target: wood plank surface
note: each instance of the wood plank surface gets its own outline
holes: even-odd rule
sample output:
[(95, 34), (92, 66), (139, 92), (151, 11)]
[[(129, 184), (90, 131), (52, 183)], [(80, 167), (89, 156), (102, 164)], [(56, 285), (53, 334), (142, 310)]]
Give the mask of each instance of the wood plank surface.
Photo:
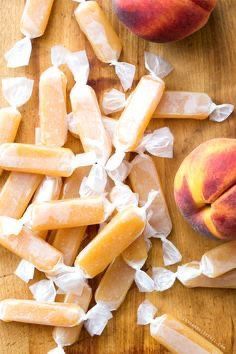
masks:
[[(138, 305), (146, 298), (158, 306), (161, 314), (167, 312), (193, 326), (197, 326), (198, 331), (209, 337), (226, 353), (236, 353), (235, 333), (236, 323), (236, 299), (234, 290), (187, 289), (177, 282), (172, 289), (164, 293), (142, 294), (133, 286), (121, 308), (116, 312), (102, 336), (92, 338), (83, 330), (79, 343), (67, 349), (65, 353), (76, 354), (143, 354), (166, 353), (168, 352), (150, 337), (149, 328), (136, 326), (136, 313)], [(219, 0), (216, 10), (205, 28), (189, 38), (177, 43), (161, 45), (146, 42), (134, 36), (120, 24), (111, 9), (111, 1), (107, 0), (98, 1), (109, 17), (122, 40), (124, 48), (121, 60), (137, 64), (136, 81), (145, 72), (143, 60), (144, 51), (149, 50), (161, 55), (172, 63), (176, 70), (166, 80), (168, 89), (176, 90), (202, 91), (207, 93), (218, 103), (236, 103), (236, 0)], [(0, 26), (1, 39), (0, 44), (0, 78), (11, 76), (26, 76), (35, 79), (34, 93), (30, 101), (21, 109), (23, 120), (16, 141), (34, 143), (34, 130), (38, 122), (38, 82), (40, 73), (50, 65), (50, 49), (52, 45), (62, 44), (72, 50), (86, 49), (91, 63), (90, 83), (99, 95), (107, 88), (120, 87), (113, 68), (99, 62), (94, 55), (90, 46), (80, 31), (73, 14), (76, 3), (70, 0), (55, 0), (47, 31), (43, 37), (33, 41), (33, 51), (30, 64), (27, 68), (7, 69), (2, 55), (20, 38), (19, 23), (25, 0), (0, 0), (1, 21)], [(199, 260), (203, 253), (219, 244), (219, 241), (207, 239), (194, 232), (181, 216), (176, 207), (173, 195), (173, 182), (176, 171), (184, 157), (202, 142), (215, 137), (235, 137), (235, 113), (230, 119), (220, 124), (207, 121), (157, 120), (151, 123), (150, 128), (168, 126), (175, 136), (175, 156), (173, 160), (156, 159), (156, 164), (168, 203), (174, 227), (170, 238), (183, 253), (183, 262)], [(12, 323), (0, 323), (0, 354), (43, 354), (55, 347), (51, 334), (51, 328)], [(31, 298), (26, 285), (13, 274), (19, 259), (1, 247), (0, 252), (0, 298)], [(146, 267), (161, 265), (161, 243), (155, 240)], [(67, 144), (76, 151), (80, 150), (80, 143), (70, 136)], [(69, 80), (69, 89), (74, 85), (71, 75), (67, 72)], [(1, 186), (5, 181), (7, 174), (5, 172), (1, 179)], [(0, 92), (2, 107), (7, 105)], [(99, 280), (94, 279), (94, 288)]]

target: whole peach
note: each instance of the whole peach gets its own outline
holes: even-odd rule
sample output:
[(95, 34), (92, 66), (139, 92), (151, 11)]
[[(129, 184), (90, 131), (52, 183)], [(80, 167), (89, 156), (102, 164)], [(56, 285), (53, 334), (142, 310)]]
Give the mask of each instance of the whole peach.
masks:
[(217, 138), (206, 142), (200, 145), (185, 158), (176, 174), (174, 186), (175, 200), (182, 214), (195, 230), (203, 234), (216, 237), (222, 239), (236, 239), (236, 139)]
[(161, 43), (174, 41), (182, 39), (197, 31), (207, 23), (208, 19), (216, 4), (216, 0), (136, 0), (113, 0), (114, 8), (120, 20), (133, 32), (137, 35), (147, 40)]

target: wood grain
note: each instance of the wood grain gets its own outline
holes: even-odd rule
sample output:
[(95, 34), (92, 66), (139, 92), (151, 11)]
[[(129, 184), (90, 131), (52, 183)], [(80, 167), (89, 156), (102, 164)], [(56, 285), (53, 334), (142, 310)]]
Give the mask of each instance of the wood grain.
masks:
[[(175, 71), (166, 80), (169, 89), (200, 91), (206, 92), (218, 103), (236, 103), (236, 22), (235, 18), (236, 8), (236, 0), (219, 0), (217, 7), (207, 26), (202, 30), (189, 38), (178, 43), (162, 45), (148, 43), (135, 37), (119, 23), (111, 10), (110, 0), (99, 0), (123, 41), (124, 47), (122, 59), (137, 65), (136, 81), (144, 72), (143, 57), (144, 50), (152, 51), (161, 55), (174, 65)], [(135, 354), (168, 353), (150, 337), (148, 328), (138, 327), (136, 323), (136, 311), (139, 304), (147, 298), (157, 305), (161, 313), (168, 312), (187, 322), (198, 327), (200, 331), (213, 338), (216, 343), (222, 347), (225, 353), (236, 353), (235, 333), (236, 323), (236, 299), (234, 290), (186, 289), (178, 283), (170, 291), (159, 294), (146, 295), (138, 293), (137, 289), (133, 286), (120, 310), (116, 312), (102, 336), (92, 338), (83, 330), (79, 343), (65, 350), (71, 354)], [(81, 33), (72, 13), (76, 4), (70, 0), (55, 0), (48, 28), (45, 35), (33, 42), (33, 54), (30, 64), (27, 68), (7, 69), (2, 55), (21, 37), (19, 30), (19, 23), (24, 4), (24, 0), (0, 0), (1, 19), (0, 26), (1, 39), (0, 46), (0, 73), (2, 77), (25, 75), (36, 80), (32, 99), (22, 109), (23, 121), (16, 141), (34, 142), (34, 129), (38, 121), (38, 80), (41, 72), (50, 65), (50, 49), (52, 45), (63, 44), (72, 50), (87, 49), (91, 65), (90, 83), (100, 96), (106, 88), (119, 87), (113, 68), (101, 63), (96, 59), (90, 46)], [(171, 160), (156, 159), (156, 164), (169, 206), (174, 226), (171, 239), (183, 253), (183, 262), (199, 259), (203, 253), (217, 245), (218, 241), (207, 239), (194, 232), (181, 217), (174, 202), (173, 193), (173, 179), (182, 160), (190, 151), (202, 142), (215, 137), (235, 137), (235, 114), (230, 119), (220, 124), (207, 121), (157, 120), (151, 123), (150, 128), (168, 126), (175, 135), (175, 158)], [(43, 354), (54, 347), (50, 328), (3, 322), (0, 326), (0, 354)], [(21, 298), (30, 297), (27, 286), (13, 275), (18, 259), (1, 247), (0, 252), (0, 298), (16, 297)], [(153, 265), (161, 265), (161, 243), (154, 241), (147, 268)], [(80, 146), (79, 142), (70, 137), (67, 145), (79, 152)], [(69, 74), (69, 89), (74, 84)], [(1, 106), (7, 105), (1, 95)], [(1, 185), (5, 180), (7, 174), (3, 174)]]

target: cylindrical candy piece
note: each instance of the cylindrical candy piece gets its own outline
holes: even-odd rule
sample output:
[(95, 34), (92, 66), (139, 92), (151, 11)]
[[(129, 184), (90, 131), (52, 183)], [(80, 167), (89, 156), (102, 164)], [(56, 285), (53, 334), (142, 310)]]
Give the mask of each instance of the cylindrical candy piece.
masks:
[(203, 274), (202, 273), (200, 267), (200, 262), (191, 262), (178, 267), (178, 279), (185, 287), (192, 288), (200, 287), (207, 288), (221, 288), (236, 289), (236, 270), (233, 270), (215, 278), (210, 278)]
[[(72, 266), (78, 253), (81, 243), (85, 235), (86, 226), (82, 226), (82, 227), (62, 229), (59, 229), (54, 236), (52, 246), (59, 250), (63, 254), (63, 258), (65, 265)], [(88, 167), (81, 167), (83, 168), (76, 169), (70, 177), (66, 178), (62, 190), (61, 199), (66, 199), (75, 198), (79, 197), (79, 188), (82, 181), (84, 177), (88, 175), (90, 168)]]
[[(62, 185), (62, 181), (61, 177), (50, 177), (46, 176), (43, 180), (36, 192), (32, 201), (32, 203), (46, 202), (47, 201), (58, 200), (60, 195)], [(43, 231), (35, 232), (34, 234), (41, 238), (46, 239), (48, 233), (48, 229)]]
[[(73, 344), (78, 341), (82, 327), (82, 324), (79, 325), (72, 328), (59, 327), (55, 327), (53, 331), (53, 337), (55, 341), (60, 347), (69, 346)], [(81, 307), (83, 311), (87, 312), (91, 299), (92, 295), (92, 291), (90, 287), (87, 285), (84, 287), (81, 295), (71, 294), (66, 295), (64, 302), (64, 303), (75, 304)]]
[(49, 272), (54, 270), (57, 265), (61, 262), (63, 257), (61, 253), (42, 239), (34, 235), (31, 231), (24, 227), (18, 236), (14, 235), (6, 236), (0, 231), (0, 244), (11, 252), (15, 254), (21, 258), (26, 260), (33, 264), (37, 269), (43, 272)]
[(63, 258), (64, 264), (68, 266), (72, 266), (79, 251), (79, 249), (83, 240), (85, 236), (86, 228), (88, 227), (84, 226), (79, 227), (62, 229), (58, 230), (53, 238), (52, 246), (56, 248), (58, 250), (63, 254)]
[(160, 235), (167, 237), (170, 233), (172, 229), (172, 224), (170, 216), (168, 209), (162, 189), (160, 181), (155, 164), (152, 158), (147, 155), (143, 156), (137, 156), (133, 162), (131, 171), (129, 177), (133, 191), (139, 195), (139, 200), (142, 206), (144, 204), (148, 197), (150, 190), (155, 190), (159, 192), (149, 209), (153, 213), (149, 221), (151, 225), (158, 233)]
[(91, 45), (98, 59), (105, 63), (110, 63), (119, 59), (122, 49), (122, 45), (120, 40), (106, 16), (96, 1), (85, 1), (80, 4), (75, 11), (75, 16), (78, 23), (81, 29), (87, 38)]
[(13, 322), (11, 321), (20, 322), (34, 324), (38, 324), (51, 326), (72, 327), (76, 326), (83, 322), (84, 316), (84, 312), (79, 305), (66, 303), (52, 302), (48, 303), (31, 300), (5, 299), (0, 302), (0, 320), (7, 322)]
[(15, 139), (21, 120), (21, 115), (19, 111), (15, 108), (11, 107), (6, 107), (8, 108), (1, 108), (0, 111), (0, 129), (1, 133), (0, 138), (0, 143), (13, 142)]
[(222, 354), (222, 352), (216, 347), (203, 337), (192, 329), (173, 317), (169, 315), (163, 315), (163, 316), (156, 318), (151, 325), (151, 336), (155, 339), (172, 353), (177, 354), (213, 354)]
[(30, 144), (10, 143), (0, 145), (0, 167), (7, 170), (14, 171), (32, 173), (39, 174), (43, 174), (48, 176), (63, 177), (67, 177), (71, 175), (75, 167), (74, 165), (76, 157), (71, 150), (67, 148), (63, 148), (49, 147)]
[(35, 38), (39, 37), (43, 35), (46, 29), (49, 18), (54, 0), (26, 0), (26, 2), (22, 16), (21, 20), (20, 29), (22, 33), (27, 37), (31, 38)]
[[(21, 115), (19, 111), (15, 108), (11, 107), (6, 107), (8, 108), (4, 108), (0, 109), (0, 133), (1, 131), (0, 138), (0, 143), (3, 144), (1, 143), (13, 142), (15, 139), (21, 120)], [(2, 172), (2, 170), (0, 170), (0, 175)]]
[(113, 311), (118, 309), (123, 302), (125, 298), (127, 293), (131, 286), (134, 280), (135, 274), (135, 270), (128, 265), (121, 256), (118, 256), (110, 266), (109, 266), (101, 280), (95, 294), (96, 303), (102, 303), (108, 305), (109, 309)]
[(107, 225), (102, 230), (79, 254), (74, 265), (80, 267), (88, 278), (92, 278), (100, 273), (119, 255), (133, 242), (140, 236), (144, 229), (146, 221), (146, 217), (145, 213), (142, 209), (135, 207), (129, 207), (117, 213)]
[(105, 200), (103, 197), (93, 197), (91, 198), (80, 198), (46, 202), (32, 204), (31, 206), (29, 223), (32, 230), (36, 231), (47, 230), (61, 229), (66, 228), (71, 228), (79, 226), (83, 226), (99, 224), (105, 221), (106, 217)]
[(110, 156), (112, 149), (112, 145), (108, 133), (107, 133), (103, 124), (101, 112), (98, 103), (96, 95), (94, 91), (90, 86), (86, 85), (76, 84), (71, 91), (70, 96), (73, 114), (73, 120), (70, 125), (73, 127), (72, 131), (74, 135), (80, 138), (83, 148), (85, 152), (95, 152), (99, 162), (105, 164)]
[(202, 256), (201, 263), (201, 268), (204, 275), (211, 278), (215, 278), (232, 270), (236, 268), (236, 241), (232, 241), (223, 244), (207, 252)]
[(114, 139), (114, 143), (116, 150), (123, 152), (128, 152), (135, 151), (148, 125), (157, 106), (160, 101), (165, 89), (165, 84), (162, 79), (148, 75), (144, 75), (141, 79), (131, 96), (126, 106), (119, 119), (115, 130)]
[(8, 216), (16, 219), (21, 218), (27, 207), (34, 193), (38, 187), (43, 178), (41, 175), (21, 173), (15, 172), (11, 172), (9, 176), (0, 193), (0, 216)]
[(39, 85), (39, 105), (40, 127), (40, 141), (42, 145), (51, 146), (62, 147), (66, 143), (67, 137), (67, 121), (66, 98), (66, 93), (67, 79), (63, 72), (56, 67), (53, 66), (48, 69), (41, 75)]
[(208, 118), (212, 110), (213, 103), (211, 99), (208, 95), (204, 93), (175, 91), (166, 91), (163, 96), (153, 116), (155, 118), (181, 118), (186, 119), (186, 118), (202, 120)]

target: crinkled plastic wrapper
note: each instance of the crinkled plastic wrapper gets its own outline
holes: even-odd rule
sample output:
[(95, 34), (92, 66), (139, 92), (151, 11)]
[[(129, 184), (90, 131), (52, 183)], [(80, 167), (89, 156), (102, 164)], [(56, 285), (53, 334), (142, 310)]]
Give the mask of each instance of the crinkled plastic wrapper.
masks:
[(214, 345), (192, 329), (181, 322), (172, 316), (167, 314), (160, 316), (155, 318), (155, 316), (157, 309), (152, 303), (146, 300), (139, 306), (137, 313), (137, 323), (140, 325), (150, 325), (150, 332), (151, 336), (167, 349), (171, 352), (176, 353), (181, 353), (185, 354), (194, 353), (211, 353), (222, 354), (222, 351), (220, 350)]

